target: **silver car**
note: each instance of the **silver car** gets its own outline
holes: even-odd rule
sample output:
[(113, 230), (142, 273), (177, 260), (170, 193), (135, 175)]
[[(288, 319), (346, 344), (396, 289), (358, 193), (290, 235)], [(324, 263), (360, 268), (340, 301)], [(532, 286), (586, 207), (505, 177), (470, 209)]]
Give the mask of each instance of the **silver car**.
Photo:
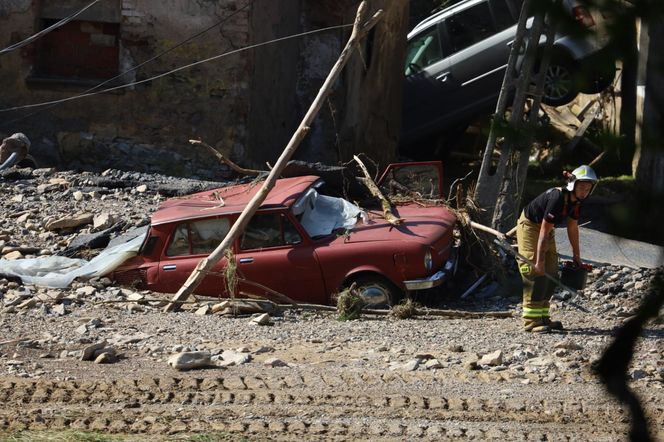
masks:
[[(516, 32), (516, 25), (522, 0), (465, 0), (443, 10), (419, 23), (408, 35), (403, 94), (402, 127), (401, 146), (405, 146), (453, 128), (462, 127), (478, 115), (492, 111), (495, 107)], [(607, 50), (608, 40), (601, 14), (591, 12), (574, 0), (564, 0), (563, 5), (575, 20), (578, 27), (592, 32), (571, 32), (556, 35), (552, 61), (546, 73), (543, 102), (552, 105), (563, 105), (573, 100), (579, 92), (597, 93), (609, 86), (615, 75), (615, 60)]]

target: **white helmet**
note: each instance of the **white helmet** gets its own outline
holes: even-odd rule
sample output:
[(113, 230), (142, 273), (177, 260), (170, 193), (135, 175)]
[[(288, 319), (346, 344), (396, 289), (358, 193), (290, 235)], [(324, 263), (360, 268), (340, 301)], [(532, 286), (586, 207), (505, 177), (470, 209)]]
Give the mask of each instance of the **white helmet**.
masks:
[(589, 194), (590, 195), (594, 190), (597, 184), (598, 180), (597, 176), (594, 171), (590, 166), (586, 165), (582, 165), (573, 170), (571, 174), (568, 178), (567, 190), (573, 192), (577, 181), (581, 182), (582, 181), (591, 182), (593, 185)]

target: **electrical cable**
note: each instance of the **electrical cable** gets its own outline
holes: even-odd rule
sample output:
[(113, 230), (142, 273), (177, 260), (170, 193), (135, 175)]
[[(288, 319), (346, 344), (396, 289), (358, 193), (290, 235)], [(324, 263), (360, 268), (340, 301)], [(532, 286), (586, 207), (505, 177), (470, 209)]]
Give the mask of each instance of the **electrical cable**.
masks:
[(67, 23), (97, 3), (102, 0), (95, 0), (77, 12), (59, 21), (45, 29), (31, 36), (20, 42), (13, 44), (9, 46), (4, 49), (0, 50), (0, 55), (7, 53), (20, 48), (29, 44)]
[(77, 95), (62, 99), (2, 109), (0, 109), (0, 113), (49, 105), (53, 105), (71, 101), (78, 99), (114, 91), (152, 81), (195, 66), (251, 49), (291, 39), (332, 30), (347, 28), (353, 26), (353, 24), (344, 24), (296, 34), (251, 45), (230, 51), (185, 65), (176, 68), (161, 74), (145, 79), (94, 92)]
[[(216, 23), (191, 36), (179, 43), (169, 48), (133, 67), (86, 90), (78, 96), (80, 96), (87, 94), (127, 74), (132, 72), (174, 50), (188, 43), (201, 35), (231, 19), (232, 17), (246, 9), (251, 4), (248, 1), (244, 6), (238, 9), (228, 16), (222, 19)], [(51, 109), (59, 104), (56, 103), (48, 107), (0, 124), (0, 128), (28, 118), (46, 110)], [(78, 15), (81, 11), (74, 15)]]

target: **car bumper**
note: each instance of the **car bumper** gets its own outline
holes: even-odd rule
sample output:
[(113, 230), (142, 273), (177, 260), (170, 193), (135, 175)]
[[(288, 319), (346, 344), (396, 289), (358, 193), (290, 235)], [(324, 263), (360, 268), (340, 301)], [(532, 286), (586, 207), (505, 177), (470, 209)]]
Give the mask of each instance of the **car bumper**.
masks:
[(416, 279), (404, 281), (404, 284), (407, 290), (421, 290), (428, 289), (439, 286), (450, 278), (454, 274), (456, 269), (457, 255), (456, 250), (453, 250), (449, 258), (443, 265), (441, 269), (432, 275), (426, 278)]

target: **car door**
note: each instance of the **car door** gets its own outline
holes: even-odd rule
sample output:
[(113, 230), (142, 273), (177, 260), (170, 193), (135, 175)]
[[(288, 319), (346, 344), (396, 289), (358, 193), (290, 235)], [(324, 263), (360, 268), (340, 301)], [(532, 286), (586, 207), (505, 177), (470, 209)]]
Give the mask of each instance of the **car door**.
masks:
[(460, 115), (475, 115), (494, 106), (500, 91), (512, 44), (516, 31), (515, 21), (505, 0), (487, 0), (462, 10), (445, 20), (443, 30), (444, 43), (451, 54), (448, 59), (450, 76), (459, 87), (454, 90), (454, 95), (449, 98)]
[(449, 82), (449, 61), (445, 59), (438, 24), (434, 24), (408, 39), (405, 69), (405, 77), (403, 85), (402, 122), (402, 132), (401, 141), (407, 144), (411, 140), (420, 137), (438, 123), (440, 117), (449, 114), (452, 109), (448, 103), (448, 96), (454, 85)]
[[(222, 241), (230, 229), (230, 222), (227, 217), (182, 222), (175, 225), (168, 240), (168, 244), (164, 251), (159, 263), (159, 278), (156, 290), (161, 290), (167, 292), (175, 292), (180, 288), (201, 260), (214, 250)], [(203, 280), (195, 290), (195, 294), (210, 296), (225, 296), (227, 291), (223, 271), (228, 260), (224, 258), (215, 265), (210, 273)]]
[(261, 295), (267, 291), (251, 282), (260, 284), (300, 302), (317, 303), (327, 303), (328, 301), (320, 267), (311, 241), (300, 232), (291, 218), (283, 211), (257, 213), (251, 220), (240, 238), (236, 257), (238, 276), (247, 282), (240, 282), (240, 291)]

